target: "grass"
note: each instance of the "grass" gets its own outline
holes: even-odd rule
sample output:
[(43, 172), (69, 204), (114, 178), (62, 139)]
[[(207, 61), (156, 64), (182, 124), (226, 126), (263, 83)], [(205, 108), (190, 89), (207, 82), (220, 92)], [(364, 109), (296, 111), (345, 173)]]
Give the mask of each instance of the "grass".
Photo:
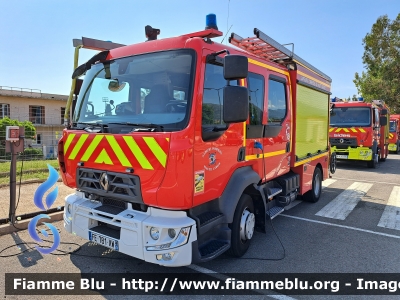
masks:
[[(45, 180), (47, 179), (49, 175), (48, 170), (47, 172), (43, 172), (27, 173), (23, 173), (22, 176), (22, 182), (24, 181), (36, 179), (37, 180)], [(10, 178), (7, 174), (7, 176), (4, 176), (0, 177), (0, 184), (9, 184), (10, 182)], [(18, 185), (20, 180), (20, 175), (17, 175), (16, 181)]]
[[(34, 160), (30, 161), (23, 161), (22, 177), (22, 181), (37, 179), (38, 180), (46, 180), (49, 175), (47, 164), (48, 164), (57, 169), (58, 169), (59, 165), (58, 164), (58, 160)], [(10, 170), (10, 162), (4, 162), (0, 164), (0, 184), (7, 184), (10, 182), (10, 178), (9, 174)], [(22, 162), (18, 160), (17, 165), (17, 184), (20, 180), (20, 173)]]
[[(24, 161), (23, 164), (23, 171), (26, 170), (47, 169), (47, 164), (48, 164), (55, 168), (58, 168), (58, 160), (54, 159), (56, 160), (38, 160)], [(10, 170), (10, 162), (2, 162), (4, 163), (0, 163), (0, 173), (9, 172)], [(22, 162), (21, 161), (17, 161), (17, 170), (18, 172), (20, 171)]]

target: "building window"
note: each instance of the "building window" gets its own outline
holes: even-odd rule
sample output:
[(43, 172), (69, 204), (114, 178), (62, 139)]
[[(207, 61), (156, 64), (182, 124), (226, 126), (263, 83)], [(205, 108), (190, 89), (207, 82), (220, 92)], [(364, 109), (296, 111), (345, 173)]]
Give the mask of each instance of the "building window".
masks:
[(34, 124), (45, 124), (45, 107), (43, 106), (29, 106), (29, 120)]
[(66, 108), (65, 107), (61, 107), (61, 124), (64, 124), (64, 117)]
[(42, 134), (36, 134), (36, 141), (37, 142), (33, 143), (39, 145), (42, 144)]
[(0, 119), (7, 117), (10, 117), (10, 105), (8, 104), (1, 104), (0, 102)]

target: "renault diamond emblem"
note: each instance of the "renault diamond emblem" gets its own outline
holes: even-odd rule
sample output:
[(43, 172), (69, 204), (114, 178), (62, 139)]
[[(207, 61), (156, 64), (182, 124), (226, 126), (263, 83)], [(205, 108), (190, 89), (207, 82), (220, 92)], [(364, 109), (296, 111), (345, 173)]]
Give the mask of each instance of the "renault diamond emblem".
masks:
[(102, 188), (106, 191), (108, 190), (109, 184), (109, 180), (107, 174), (108, 173), (102, 173), (102, 174), (100, 178), (100, 184)]
[(339, 141), (340, 143), (344, 143), (344, 139), (341, 138)]

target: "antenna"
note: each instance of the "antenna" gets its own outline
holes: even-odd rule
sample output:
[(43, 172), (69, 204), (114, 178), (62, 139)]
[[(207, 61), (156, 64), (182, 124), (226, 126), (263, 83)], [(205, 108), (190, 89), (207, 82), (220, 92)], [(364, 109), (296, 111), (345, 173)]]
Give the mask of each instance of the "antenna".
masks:
[(225, 38), (228, 34), (233, 25), (231, 25), (229, 29), (222, 40), (221, 43), (222, 44)]
[(228, 0), (228, 6), (227, 21), (227, 31), (224, 37), (221, 42), (221, 44), (222, 44), (225, 38), (229, 32), (231, 27), (233, 26), (231, 25), (228, 30), (229, 23), (229, 19), (230, 5), (230, 0)]

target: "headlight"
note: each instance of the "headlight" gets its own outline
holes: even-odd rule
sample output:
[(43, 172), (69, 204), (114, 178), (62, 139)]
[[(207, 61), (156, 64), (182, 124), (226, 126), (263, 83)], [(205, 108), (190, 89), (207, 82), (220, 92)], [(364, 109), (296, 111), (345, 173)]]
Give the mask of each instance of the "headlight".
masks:
[(176, 231), (174, 229), (170, 228), (169, 230), (168, 228), (168, 234), (171, 239), (175, 238), (176, 234)]
[(153, 251), (170, 249), (178, 247), (183, 245), (187, 243), (190, 235), (190, 229), (191, 227), (190, 226), (181, 229), (177, 237), (173, 242), (160, 245), (146, 247), (147, 250), (149, 251)]
[(150, 235), (153, 240), (158, 240), (160, 235), (160, 233), (159, 229), (155, 227), (151, 227), (150, 230)]

